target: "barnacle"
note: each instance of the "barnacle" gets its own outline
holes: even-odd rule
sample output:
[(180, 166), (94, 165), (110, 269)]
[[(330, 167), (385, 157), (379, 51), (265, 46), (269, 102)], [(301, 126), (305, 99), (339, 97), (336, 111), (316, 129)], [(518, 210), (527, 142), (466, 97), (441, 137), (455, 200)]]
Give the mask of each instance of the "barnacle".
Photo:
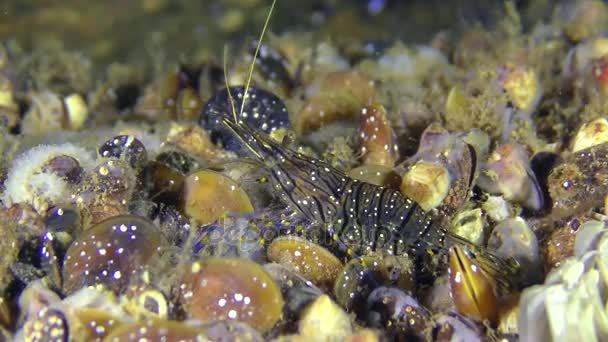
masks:
[(519, 319), (520, 337), (522, 341), (577, 339), (582, 339), (590, 341), (600, 341), (608, 338), (608, 313), (606, 309), (607, 298), (604, 290), (608, 283), (606, 268), (608, 260), (608, 231), (603, 222), (595, 221), (589, 221), (581, 227), (575, 243), (575, 256), (567, 260), (549, 274), (542, 285), (533, 286), (524, 290), (520, 300), (520, 310)]
[(474, 147), (465, 142), (460, 136), (452, 135), (444, 128), (436, 124), (431, 124), (423, 132), (417, 152), (397, 167), (405, 170), (401, 186), (401, 191), (421, 205), (424, 210), (437, 209), (444, 214), (451, 216), (466, 200), (477, 174), (477, 152)]

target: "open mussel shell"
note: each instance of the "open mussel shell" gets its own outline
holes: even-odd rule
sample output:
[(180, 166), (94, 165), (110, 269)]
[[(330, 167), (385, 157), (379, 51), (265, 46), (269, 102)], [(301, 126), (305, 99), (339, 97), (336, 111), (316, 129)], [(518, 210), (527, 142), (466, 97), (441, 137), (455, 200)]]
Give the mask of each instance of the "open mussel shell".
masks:
[(281, 237), (274, 240), (267, 249), (267, 255), (269, 260), (283, 265), (309, 280), (314, 284), (320, 287), (328, 288), (332, 287), (342, 265), (339, 259), (326, 249), (314, 243), (298, 237)]
[(210, 258), (196, 261), (186, 268), (179, 284), (178, 302), (186, 317), (190, 319), (196, 319), (206, 322), (216, 320), (241, 321), (247, 323), (260, 332), (265, 332), (272, 328), (279, 320), (282, 314), (284, 301), (279, 287), (271, 276), (260, 265), (246, 259), (234, 258)]
[(63, 289), (65, 293), (71, 293), (85, 286), (104, 286), (118, 293), (122, 292), (129, 283), (131, 277), (137, 274), (145, 268), (148, 262), (158, 251), (161, 241), (160, 231), (152, 222), (142, 217), (125, 215), (111, 218), (95, 225), (85, 231), (73, 241), (66, 253), (63, 266)]

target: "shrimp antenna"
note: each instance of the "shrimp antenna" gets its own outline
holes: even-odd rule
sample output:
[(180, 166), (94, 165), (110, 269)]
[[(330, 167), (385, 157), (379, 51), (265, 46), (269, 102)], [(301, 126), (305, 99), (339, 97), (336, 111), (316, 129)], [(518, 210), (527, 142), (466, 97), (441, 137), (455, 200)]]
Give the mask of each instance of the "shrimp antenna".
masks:
[(229, 98), (234, 122), (238, 124), (238, 117), (236, 111), (234, 100), (230, 90), (227, 71), (227, 64), (228, 46), (226, 45), (224, 46), (223, 55), (223, 66), (224, 78), (226, 89), (228, 93)]
[(250, 86), (255, 65), (260, 48), (271, 17), (277, 0), (273, 0), (272, 4), (270, 8), (257, 45), (250, 67), (249, 73), (246, 84), (239, 114), (242, 116), (244, 110), (245, 102), (247, 98), (248, 92)]
[[(230, 103), (234, 121), (234, 125), (228, 120), (224, 119), (223, 121), (227, 126), (230, 129), (234, 132), (239, 129), (245, 129), (240, 124), (239, 116), (242, 116), (249, 89), (251, 82), (254, 69), (261, 45), (277, 0), (273, 0), (260, 36), (256, 48), (250, 67), (239, 114), (237, 115), (234, 98), (231, 92), (228, 79), (227, 66), (227, 61), (228, 47), (224, 46), (223, 62), (224, 80)], [(258, 157), (263, 158), (249, 143), (244, 144)], [(242, 134), (237, 134), (238, 136)]]

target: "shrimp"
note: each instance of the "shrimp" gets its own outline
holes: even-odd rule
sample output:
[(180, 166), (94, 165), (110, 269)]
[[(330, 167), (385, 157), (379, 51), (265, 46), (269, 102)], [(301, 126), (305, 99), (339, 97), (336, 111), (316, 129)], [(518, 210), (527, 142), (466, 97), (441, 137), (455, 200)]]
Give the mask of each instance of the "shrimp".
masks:
[(479, 259), (479, 264), (506, 284), (517, 270), (516, 261), (503, 259), (464, 239), (454, 236), (447, 231), (445, 221), (425, 211), (414, 201), (398, 191), (353, 179), (324, 161), (297, 152), (272, 139), (269, 135), (249, 125), (242, 120), (245, 104), (249, 99), (249, 89), (257, 55), (276, 0), (272, 5), (255, 52), (244, 91), (239, 94), (241, 102), (240, 113), (236, 109), (230, 86), (226, 84), (233, 114), (221, 117), (221, 123), (244, 144), (250, 154), (269, 174), (269, 182), (297, 221), (307, 222), (307, 226), (322, 228), (329, 238), (324, 245), (332, 248), (337, 246), (338, 251), (353, 257), (376, 251), (396, 255), (408, 254), (418, 259), (425, 256), (439, 254), (446, 255), (449, 247), (455, 244), (464, 246)]

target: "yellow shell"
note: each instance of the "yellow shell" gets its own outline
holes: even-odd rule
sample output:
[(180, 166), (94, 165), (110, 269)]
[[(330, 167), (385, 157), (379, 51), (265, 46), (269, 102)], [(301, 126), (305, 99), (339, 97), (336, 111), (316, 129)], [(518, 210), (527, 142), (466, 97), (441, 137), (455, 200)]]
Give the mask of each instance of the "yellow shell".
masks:
[(223, 216), (230, 213), (251, 213), (255, 210), (246, 192), (240, 188), (238, 184), (233, 180), (219, 173), (207, 170), (201, 170), (188, 175), (184, 180), (182, 196), (182, 206), (185, 214), (196, 221), (200, 224), (212, 223)]
[(450, 294), (458, 312), (473, 319), (482, 320), (487, 320), (495, 322), (497, 318), (497, 299), (495, 294), (494, 283), (482, 270), (460, 247), (456, 246), (450, 249), (449, 254), (449, 274)]
[(269, 260), (283, 265), (287, 267), (318, 286), (331, 288), (342, 266), (342, 264), (334, 255), (324, 248), (314, 243), (299, 238), (291, 237), (283, 237), (274, 240), (269, 247), (267, 252)]

